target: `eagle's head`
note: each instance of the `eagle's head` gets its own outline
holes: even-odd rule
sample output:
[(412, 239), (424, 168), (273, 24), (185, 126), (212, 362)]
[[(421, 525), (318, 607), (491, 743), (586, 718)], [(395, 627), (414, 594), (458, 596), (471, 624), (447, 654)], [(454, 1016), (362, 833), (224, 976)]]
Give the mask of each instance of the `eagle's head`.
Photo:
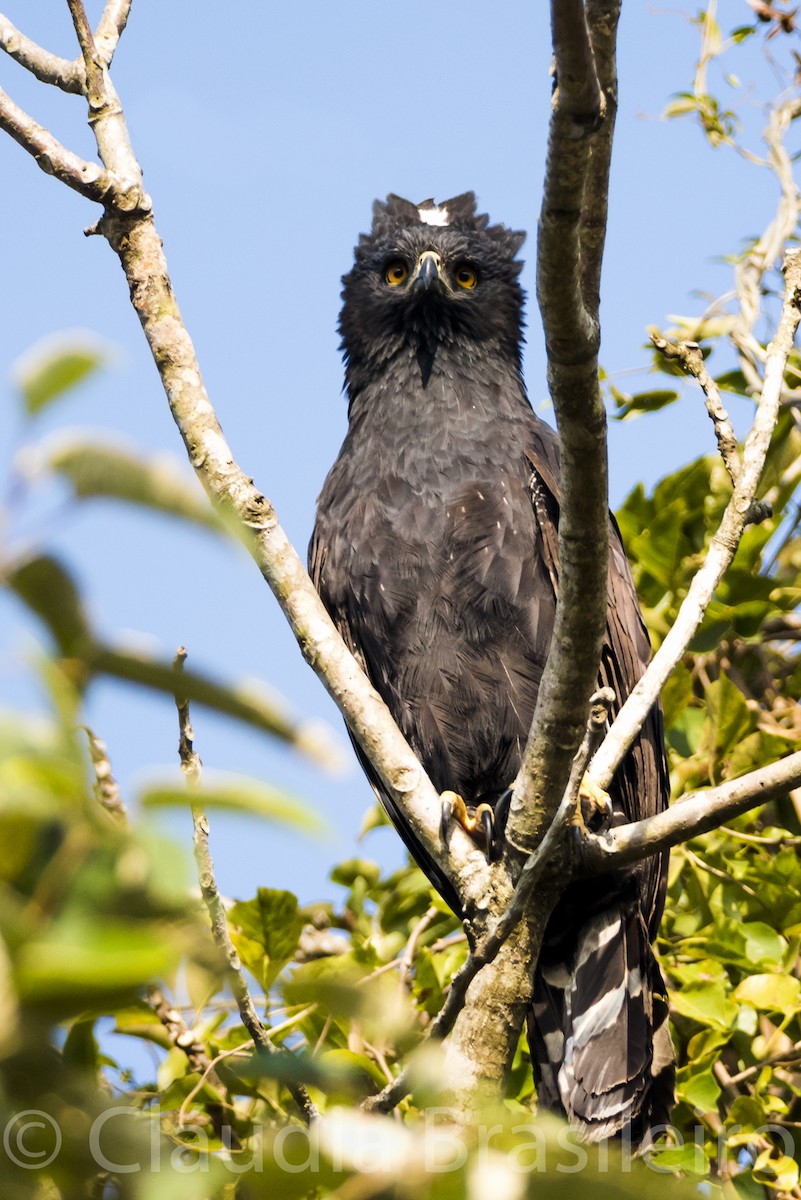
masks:
[(417, 205), (392, 194), (374, 205), (373, 229), (358, 240), (353, 268), (343, 279), (343, 305), (339, 322), (347, 368), (347, 384), (351, 398), (370, 379), (382, 374), (399, 354), (415, 353), (425, 386), (438, 356), (453, 351), (465, 355), (499, 356), (519, 371), (521, 350), (523, 293), (518, 278), (523, 264), (515, 257), (526, 235), (489, 222), (488, 215), (477, 213), (474, 193), (466, 193), (438, 205), (429, 199)]

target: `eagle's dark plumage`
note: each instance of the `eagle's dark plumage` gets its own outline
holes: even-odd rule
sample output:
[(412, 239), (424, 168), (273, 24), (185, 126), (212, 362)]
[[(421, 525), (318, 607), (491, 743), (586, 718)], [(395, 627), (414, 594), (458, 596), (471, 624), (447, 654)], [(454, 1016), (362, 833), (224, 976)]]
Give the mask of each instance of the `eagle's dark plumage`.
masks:
[[(559, 461), (557, 436), (530, 408), (521, 374), (522, 305), (517, 253), (525, 237), (477, 214), (472, 192), (441, 204), (412, 204), (393, 195), (375, 205), (372, 232), (361, 237), (344, 287), (341, 319), (349, 410), (349, 432), (322, 491), (310, 551), (310, 571), (323, 601), (439, 790), (454, 789), (472, 806), (496, 800), (517, 774), (554, 625), (558, 565)], [(663, 907), (666, 862), (650, 859), (645, 864), (571, 888), (554, 912), (537, 972), (528, 1034), (542, 1102), (565, 1113), (592, 1139), (624, 1130), (639, 1142), (653, 1125), (667, 1121), (673, 1093), (673, 1068), (664, 985), (651, 948)], [(613, 688), (620, 706), (649, 660), (649, 646), (617, 527), (610, 521), (609, 608), (600, 682)], [(665, 807), (668, 785), (659, 709), (653, 711), (610, 787), (616, 820), (638, 820)], [(415, 842), (400, 810), (383, 795), (391, 819), (435, 887), (458, 912), (454, 889)], [(380, 793), (379, 782), (364, 758), (363, 767)]]

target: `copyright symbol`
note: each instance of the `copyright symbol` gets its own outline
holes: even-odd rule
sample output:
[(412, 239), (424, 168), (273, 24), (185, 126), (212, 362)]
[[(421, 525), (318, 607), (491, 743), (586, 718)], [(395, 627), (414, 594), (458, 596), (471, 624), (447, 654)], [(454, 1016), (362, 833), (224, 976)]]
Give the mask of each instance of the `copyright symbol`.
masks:
[(8, 1157), (16, 1165), (24, 1169), (44, 1168), (54, 1161), (60, 1150), (62, 1143), (62, 1136), (58, 1125), (51, 1115), (41, 1110), (26, 1110), (15, 1115), (7, 1124), (3, 1132), (3, 1146)]

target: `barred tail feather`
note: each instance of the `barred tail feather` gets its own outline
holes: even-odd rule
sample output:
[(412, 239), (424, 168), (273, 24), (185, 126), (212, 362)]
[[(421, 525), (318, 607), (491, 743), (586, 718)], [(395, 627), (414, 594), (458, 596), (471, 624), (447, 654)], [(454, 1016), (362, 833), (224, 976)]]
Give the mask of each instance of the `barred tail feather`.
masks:
[(667, 1020), (668, 1011), (664, 985), (639, 907), (621, 902), (590, 916), (578, 932), (570, 957), (545, 952), (537, 971), (528, 1034), (541, 1104), (564, 1113), (587, 1140), (602, 1140), (624, 1131), (636, 1145), (648, 1140), (649, 1130), (667, 1122), (673, 1100), (674, 1061)]

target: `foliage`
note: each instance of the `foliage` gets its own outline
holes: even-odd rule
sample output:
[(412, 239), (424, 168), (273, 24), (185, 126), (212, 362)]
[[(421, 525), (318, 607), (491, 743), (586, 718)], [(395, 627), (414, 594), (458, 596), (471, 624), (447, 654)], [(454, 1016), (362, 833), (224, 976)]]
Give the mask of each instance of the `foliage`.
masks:
[[(4, 1196), (178, 1198), (327, 1195), (456, 1197), (546, 1195), (698, 1195), (697, 1184), (730, 1195), (799, 1194), (794, 1131), (801, 1123), (801, 798), (793, 794), (675, 851), (659, 950), (668, 977), (679, 1069), (675, 1126), (650, 1154), (647, 1168), (619, 1145), (592, 1150), (575, 1144), (561, 1121), (538, 1114), (528, 1049), (520, 1043), (504, 1103), (481, 1112), (472, 1130), (455, 1130), (440, 1105), (441, 1060), (433, 1046), (415, 1056), (414, 1088), (396, 1120), (363, 1114), (356, 1105), (395, 1074), (421, 1040), (467, 950), (463, 933), (415, 866), (384, 876), (370, 859), (349, 860), (331, 871), (339, 902), (303, 907), (303, 897), (268, 887), (228, 908), (231, 937), (278, 1055), (257, 1051), (229, 996), (227, 963), (193, 894), (185, 855), (149, 830), (149, 809), (184, 802), (185, 790), (171, 781), (150, 785), (138, 799), (143, 816), (128, 824), (101, 743), (83, 733), (82, 696), (92, 679), (105, 673), (173, 694), (174, 667), (100, 638), (67, 567), (42, 553), (27, 551), (5, 567), (6, 583), (48, 629), (53, 649), (39, 667), (50, 701), (46, 713), (0, 720), (0, 1115)], [(733, 565), (663, 696), (674, 800), (689, 790), (736, 777), (800, 747), (801, 662), (797, 653), (801, 558), (797, 500), (801, 439), (795, 407), (788, 402), (771, 451), (762, 490), (775, 515), (747, 531)], [(731, 491), (728, 474), (718, 458), (707, 454), (666, 477), (650, 492), (637, 487), (618, 514), (652, 640), (658, 644), (671, 626)], [(175, 468), (87, 438), (44, 448), (39, 460), (81, 499), (110, 498), (231, 536), (231, 530)], [(738, 137), (737, 111), (711, 93), (710, 66), (754, 37), (758, 22), (722, 36), (712, 6), (698, 18), (704, 44), (693, 88), (673, 99), (667, 117), (695, 116), (710, 144), (724, 148)], [(716, 306), (699, 316), (675, 319), (673, 336), (699, 341), (722, 391), (748, 398), (754, 390), (737, 311)], [(64, 342), (32, 354), (19, 377), (21, 407), (30, 418), (103, 365), (100, 348)], [(288, 712), (259, 695), (184, 672), (183, 693), (310, 752), (322, 754)], [(192, 794), (210, 809), (235, 807), (271, 821), (298, 820), (298, 803), (257, 782), (225, 777)], [(671, 381), (628, 396), (609, 384), (610, 399), (622, 418), (690, 401), (673, 365), (655, 356), (652, 369)], [(327, 1118), (310, 1134), (302, 1124), (291, 1088), (302, 1082)], [(121, 1036), (137, 1049), (121, 1067), (113, 1058)], [(788, 33), (776, 11), (763, 6), (762, 22)], [(795, 360), (786, 382), (791, 401), (799, 365)]]

